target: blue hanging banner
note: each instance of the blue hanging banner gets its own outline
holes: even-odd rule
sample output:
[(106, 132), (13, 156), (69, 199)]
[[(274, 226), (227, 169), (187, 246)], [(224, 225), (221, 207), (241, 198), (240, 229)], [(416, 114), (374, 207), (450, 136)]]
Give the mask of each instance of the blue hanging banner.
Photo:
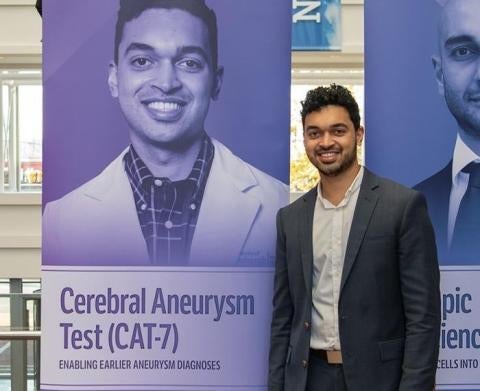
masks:
[(341, 50), (341, 4), (340, 0), (319, 0), (315, 1), (293, 0), (292, 9), (293, 26), (292, 31), (292, 49), (300, 51), (337, 51)]

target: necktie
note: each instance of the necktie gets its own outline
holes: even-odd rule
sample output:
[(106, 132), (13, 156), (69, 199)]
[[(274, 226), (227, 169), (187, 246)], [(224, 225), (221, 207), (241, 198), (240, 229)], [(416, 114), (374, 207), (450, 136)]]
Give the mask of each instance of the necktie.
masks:
[(456, 263), (461, 264), (470, 264), (480, 262), (480, 163), (471, 163), (461, 171), (469, 173), (469, 180), (467, 190), (460, 204), (459, 210), (455, 224), (450, 254)]

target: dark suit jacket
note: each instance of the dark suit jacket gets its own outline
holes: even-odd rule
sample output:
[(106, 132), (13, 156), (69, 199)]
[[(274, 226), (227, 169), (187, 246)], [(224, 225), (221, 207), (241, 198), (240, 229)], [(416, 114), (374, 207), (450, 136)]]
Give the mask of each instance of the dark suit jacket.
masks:
[[(439, 272), (433, 231), (427, 212), (424, 198), (420, 193), (376, 176), (365, 170), (347, 244), (338, 306), (340, 339), (342, 350), (345, 379), (349, 391), (398, 391), (431, 391), (434, 383), (438, 354), (440, 318)], [(312, 224), (317, 191), (313, 189), (294, 203), (280, 210), (277, 216), (277, 252), (269, 365), (269, 391), (303, 391), (306, 385), (310, 338), (310, 326), (312, 306)]]
[(448, 165), (438, 172), (415, 186), (414, 188), (422, 193), (426, 197), (429, 214), (432, 221), (435, 233), (440, 264), (447, 264), (452, 262), (452, 255), (447, 252), (448, 238), (448, 223), (449, 203), (452, 181), (452, 160)]

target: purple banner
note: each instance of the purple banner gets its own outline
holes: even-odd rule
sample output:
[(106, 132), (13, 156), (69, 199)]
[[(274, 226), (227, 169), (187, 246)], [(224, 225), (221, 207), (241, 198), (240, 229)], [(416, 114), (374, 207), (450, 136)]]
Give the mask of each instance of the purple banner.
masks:
[(395, 179), (424, 193), (435, 232), (442, 277), (442, 315), (440, 351), (437, 373), (437, 388), (444, 390), (480, 389), (480, 331), (478, 324), (480, 317), (480, 290), (478, 286), (478, 274), (480, 270), (480, 195), (476, 167), (480, 167), (480, 79), (479, 75), (480, 7), (478, 0), (397, 1), (369, 0), (365, 6), (366, 46), (366, 151), (367, 165), (379, 174)]
[(291, 3), (268, 0), (258, 3), (218, 0), (45, 0), (43, 5), (44, 25), (44, 103), (43, 280), (42, 389), (49, 390), (213, 390), (266, 389), (268, 340), (275, 241), (275, 217), (277, 210), (288, 202), (288, 178)]

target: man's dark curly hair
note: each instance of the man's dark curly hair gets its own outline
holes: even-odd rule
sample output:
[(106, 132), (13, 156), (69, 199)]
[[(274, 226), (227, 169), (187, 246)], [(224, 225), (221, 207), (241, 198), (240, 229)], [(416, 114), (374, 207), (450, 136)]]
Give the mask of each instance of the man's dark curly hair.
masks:
[(355, 129), (360, 128), (360, 119), (359, 108), (357, 103), (349, 90), (341, 85), (332, 84), (328, 87), (318, 87), (312, 90), (308, 91), (305, 100), (301, 102), (302, 108), (301, 112), (302, 124), (305, 125), (305, 119), (308, 114), (315, 111), (319, 111), (324, 107), (329, 105), (342, 106), (347, 110), (351, 119)]
[(218, 35), (217, 20), (215, 12), (206, 5), (204, 0), (137, 0), (133, 1), (129, 0), (120, 0), (119, 5), (118, 14), (115, 32), (114, 51), (114, 63), (118, 64), (119, 53), (118, 52), (119, 46), (122, 39), (125, 24), (141, 15), (144, 11), (157, 8), (164, 9), (176, 9), (183, 10), (201, 19), (206, 25), (208, 30), (211, 52), (213, 69), (216, 70), (218, 65)]

